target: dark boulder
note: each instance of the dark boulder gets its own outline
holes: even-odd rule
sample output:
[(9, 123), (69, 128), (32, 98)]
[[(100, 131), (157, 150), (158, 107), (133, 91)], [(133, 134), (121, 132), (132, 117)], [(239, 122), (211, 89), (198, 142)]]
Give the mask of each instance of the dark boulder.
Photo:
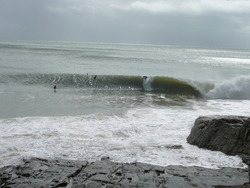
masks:
[(229, 155), (250, 155), (250, 117), (236, 116), (215, 116), (211, 117), (201, 117), (197, 118), (193, 127), (190, 134), (187, 139), (188, 143), (199, 146), (199, 147), (222, 152)]
[(215, 151), (220, 151), (226, 154), (231, 155), (240, 155), (244, 163), (248, 164), (249, 178), (250, 182), (250, 117), (238, 116), (214, 116), (212, 117), (201, 117), (197, 118), (193, 127), (190, 134), (187, 139), (188, 143), (195, 145), (201, 148), (204, 148)]

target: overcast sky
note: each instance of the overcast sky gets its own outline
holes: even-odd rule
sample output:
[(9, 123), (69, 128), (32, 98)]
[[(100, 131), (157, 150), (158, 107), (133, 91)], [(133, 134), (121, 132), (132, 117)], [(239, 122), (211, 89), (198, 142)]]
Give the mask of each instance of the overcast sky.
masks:
[(198, 46), (209, 47), (250, 48), (250, 0), (0, 0), (0, 40), (24, 40), (75, 41), (98, 42), (124, 43), (172, 45)]

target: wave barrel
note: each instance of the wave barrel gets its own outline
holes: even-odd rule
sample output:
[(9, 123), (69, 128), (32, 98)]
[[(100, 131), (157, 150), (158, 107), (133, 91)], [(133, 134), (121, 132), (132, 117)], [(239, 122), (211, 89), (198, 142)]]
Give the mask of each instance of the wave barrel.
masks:
[(163, 92), (169, 94), (178, 95), (188, 95), (197, 97), (201, 97), (202, 96), (200, 92), (194, 87), (188, 83), (187, 82), (178, 80), (173, 78), (163, 77), (155, 77), (152, 82), (151, 84), (154, 89), (154, 91)]

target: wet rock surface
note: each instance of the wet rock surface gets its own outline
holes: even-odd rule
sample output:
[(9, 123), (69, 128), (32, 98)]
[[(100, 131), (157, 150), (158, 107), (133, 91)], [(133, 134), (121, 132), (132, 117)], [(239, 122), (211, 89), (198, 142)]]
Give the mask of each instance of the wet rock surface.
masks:
[(49, 160), (37, 158), (23, 160), (23, 163), (17, 166), (6, 166), (0, 169), (0, 187), (5, 188), (13, 187), (18, 188), (29, 187), (68, 187), (81, 187), (92, 188), (107, 187), (105, 188), (120, 187), (126, 188), (135, 187), (146, 187), (150, 188), (159, 187), (181, 188), (198, 187), (200, 188), (220, 186), (221, 187), (237, 185), (242, 185), (248, 181), (248, 173), (246, 169), (223, 168), (221, 169), (209, 169), (198, 167), (171, 166), (163, 167), (140, 163), (118, 163), (112, 162), (108, 159), (104, 159), (100, 161), (93, 162), (79, 161), (72, 161), (59, 159), (57, 160)]
[(190, 134), (187, 139), (188, 143), (199, 146), (199, 147), (222, 152), (226, 154), (233, 155), (246, 155), (244, 156), (250, 155), (250, 117), (238, 116), (213, 116), (211, 117), (201, 117), (197, 118), (192, 129)]
[[(204, 116), (196, 119), (196, 120), (190, 134), (187, 139), (188, 143), (195, 145), (199, 147), (222, 152), (229, 155), (238, 155), (242, 158), (243, 162), (248, 165), (249, 183), (250, 181), (250, 117), (240, 116), (214, 116), (210, 117)], [(248, 185), (250, 187), (248, 183), (247, 187)]]

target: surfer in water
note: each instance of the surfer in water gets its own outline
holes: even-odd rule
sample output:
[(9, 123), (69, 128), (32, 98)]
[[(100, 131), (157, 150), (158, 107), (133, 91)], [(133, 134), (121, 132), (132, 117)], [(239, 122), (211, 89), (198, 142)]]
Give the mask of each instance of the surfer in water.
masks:
[(56, 92), (56, 88), (57, 88), (55, 84), (54, 86), (54, 92)]
[(142, 83), (144, 91), (152, 91), (153, 89), (151, 85), (151, 81), (152, 83), (151, 79), (146, 76), (143, 76), (143, 83)]

